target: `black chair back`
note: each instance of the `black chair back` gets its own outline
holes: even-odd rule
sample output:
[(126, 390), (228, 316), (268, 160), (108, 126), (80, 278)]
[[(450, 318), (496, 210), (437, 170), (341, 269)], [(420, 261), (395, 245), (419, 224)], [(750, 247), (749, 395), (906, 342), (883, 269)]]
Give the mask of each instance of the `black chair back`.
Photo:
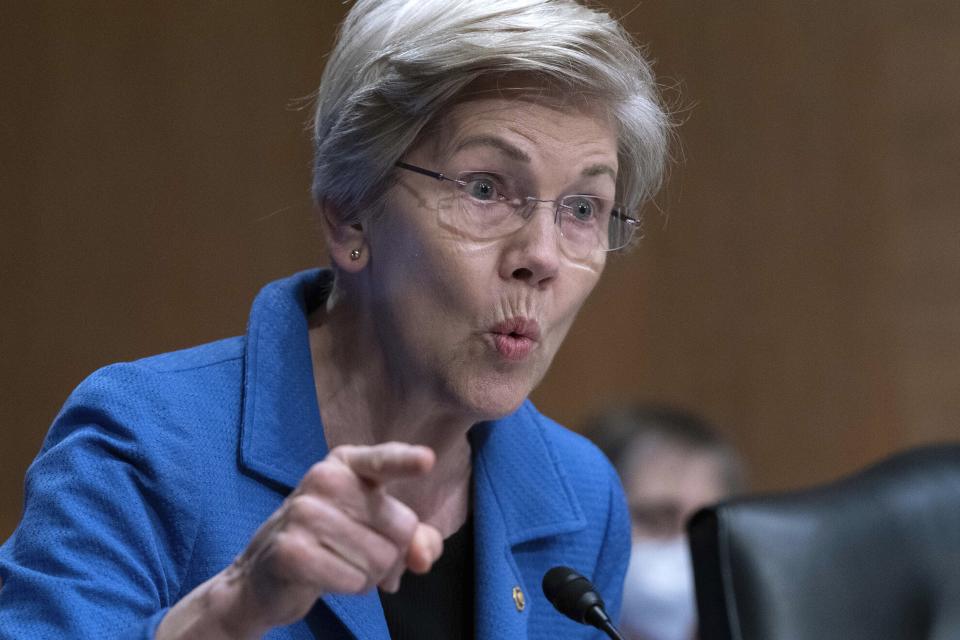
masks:
[(737, 499), (698, 512), (689, 527), (700, 621), (700, 640), (960, 640), (960, 445), (939, 445), (899, 454), (841, 481), (801, 492)]

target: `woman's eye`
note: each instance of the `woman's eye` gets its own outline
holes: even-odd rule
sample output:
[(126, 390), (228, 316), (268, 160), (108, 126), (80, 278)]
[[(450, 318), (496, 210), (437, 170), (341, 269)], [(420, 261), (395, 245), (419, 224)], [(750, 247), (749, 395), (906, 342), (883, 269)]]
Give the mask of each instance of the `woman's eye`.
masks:
[(587, 198), (580, 198), (568, 203), (568, 207), (576, 219), (584, 221), (592, 219), (596, 213), (596, 204)]
[(496, 185), (488, 178), (473, 178), (468, 181), (466, 188), (467, 193), (474, 198), (485, 201), (488, 200), (496, 200), (498, 195)]

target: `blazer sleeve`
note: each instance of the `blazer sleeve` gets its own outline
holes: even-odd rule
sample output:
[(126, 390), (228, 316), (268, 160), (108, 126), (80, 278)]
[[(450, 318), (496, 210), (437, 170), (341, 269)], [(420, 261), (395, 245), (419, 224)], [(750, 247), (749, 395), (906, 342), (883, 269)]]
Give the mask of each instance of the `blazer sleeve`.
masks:
[(196, 530), (199, 493), (189, 452), (182, 450), (152, 372), (132, 364), (110, 366), (94, 374), (78, 387), (61, 411), (26, 476), (24, 514), (18, 528), (0, 550), (0, 638), (152, 638), (158, 621), (179, 595), (182, 568), (188, 563)]

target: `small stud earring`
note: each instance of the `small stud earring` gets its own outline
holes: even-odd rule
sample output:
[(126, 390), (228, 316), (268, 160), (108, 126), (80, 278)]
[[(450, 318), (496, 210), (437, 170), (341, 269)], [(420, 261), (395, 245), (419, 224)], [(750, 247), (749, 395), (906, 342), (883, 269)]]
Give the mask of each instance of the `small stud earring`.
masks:
[(349, 255), (350, 255), (351, 260), (355, 261), (360, 259), (361, 254), (361, 250), (358, 248), (356, 248), (351, 251)]

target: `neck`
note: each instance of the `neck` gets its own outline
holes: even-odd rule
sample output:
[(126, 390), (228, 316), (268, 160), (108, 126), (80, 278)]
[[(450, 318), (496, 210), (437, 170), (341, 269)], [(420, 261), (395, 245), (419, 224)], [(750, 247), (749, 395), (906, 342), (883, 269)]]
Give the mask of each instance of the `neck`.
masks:
[(466, 518), (469, 507), (471, 467), (471, 452), (466, 433), (476, 420), (448, 405), (426, 385), (418, 386), (410, 377), (393, 374), (386, 354), (376, 340), (377, 334), (368, 314), (345, 300), (335, 287), (326, 305), (311, 313), (309, 334), (316, 391), (325, 437), (330, 448), (345, 444), (370, 445), (393, 441), (424, 445), (434, 449), (437, 464), (426, 477), (390, 483), (389, 492), (416, 511), (421, 520), (437, 527), (445, 537), (458, 530)]

